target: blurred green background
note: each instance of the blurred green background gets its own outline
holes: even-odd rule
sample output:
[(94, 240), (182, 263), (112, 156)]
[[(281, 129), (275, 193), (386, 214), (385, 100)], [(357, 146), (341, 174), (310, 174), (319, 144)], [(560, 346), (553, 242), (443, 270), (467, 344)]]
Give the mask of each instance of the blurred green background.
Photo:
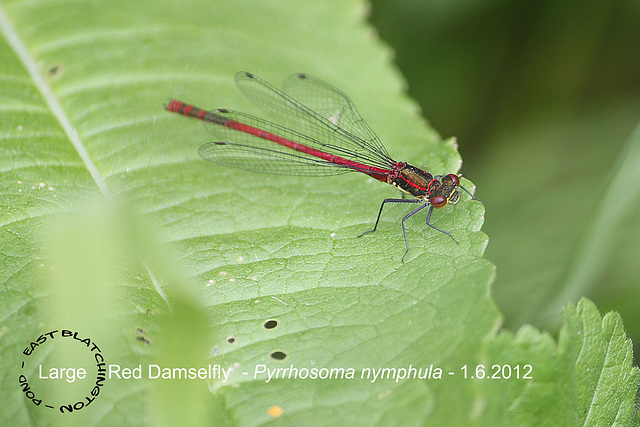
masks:
[[(491, 291), (505, 317), (505, 327), (514, 330), (526, 322), (554, 331), (560, 320), (560, 308), (552, 303), (566, 304), (565, 285), (570, 264), (579, 262), (581, 245), (593, 232), (588, 226), (619, 162), (624, 160), (623, 146), (640, 119), (640, 1), (548, 1), (489, 0), (481, 2), (462, 0), (443, 2), (432, 0), (373, 0), (370, 20), (395, 53), (395, 61), (409, 82), (408, 93), (421, 104), (424, 116), (443, 137), (457, 136), (464, 163), (462, 170), (478, 187), (476, 194), (486, 205), (485, 231), (491, 239), (485, 257), (497, 264), (497, 278)], [(640, 261), (640, 220), (638, 214), (640, 204), (636, 197), (632, 207), (607, 232), (607, 241), (597, 246), (598, 265), (580, 285), (581, 293), (594, 300), (601, 311), (619, 311), (638, 352), (640, 340)], [(639, 186), (639, 182), (629, 182), (617, 189), (621, 197)], [(582, 295), (569, 293), (573, 303)]]

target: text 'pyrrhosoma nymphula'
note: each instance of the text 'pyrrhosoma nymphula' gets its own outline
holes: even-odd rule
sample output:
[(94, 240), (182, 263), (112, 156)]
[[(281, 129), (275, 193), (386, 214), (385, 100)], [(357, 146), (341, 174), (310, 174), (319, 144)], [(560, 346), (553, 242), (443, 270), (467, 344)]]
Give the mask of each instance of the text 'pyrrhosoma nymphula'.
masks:
[(172, 99), (165, 107), (168, 111), (202, 120), (209, 131), (221, 141), (203, 144), (198, 151), (201, 157), (212, 162), (256, 172), (305, 176), (327, 176), (356, 171), (363, 173), (379, 181), (391, 184), (416, 198), (412, 199), (387, 198), (382, 203), (373, 229), (362, 233), (359, 237), (376, 231), (384, 206), (390, 203), (413, 203), (421, 205), (402, 217), (402, 226), (406, 249), (402, 261), (409, 251), (405, 222), (414, 215), (428, 207), (426, 225), (449, 236), (457, 243), (450, 233), (431, 224), (432, 210), (459, 202), (459, 187), (476, 200), (470, 192), (460, 185), (460, 178), (457, 174), (434, 175), (407, 163), (393, 160), (380, 140), (363, 119), (348, 96), (330, 84), (306, 74), (294, 74), (287, 79), (283, 90), (278, 89), (255, 75), (247, 72), (238, 72), (235, 77), (236, 83), (242, 92), (277, 119), (279, 123), (275, 123), (242, 113), (224, 109), (207, 111), (186, 103)]

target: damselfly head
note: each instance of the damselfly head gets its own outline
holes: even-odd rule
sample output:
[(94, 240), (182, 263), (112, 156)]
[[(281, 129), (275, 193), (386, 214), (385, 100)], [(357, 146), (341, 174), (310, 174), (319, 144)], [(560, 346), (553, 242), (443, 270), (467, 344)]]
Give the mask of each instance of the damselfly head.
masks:
[(430, 191), (430, 196), (429, 200), (431, 205), (435, 208), (441, 208), (449, 204), (455, 204), (459, 199), (459, 194), (457, 190), (460, 182), (458, 176), (454, 174), (448, 174), (439, 179), (441, 181), (435, 181), (436, 183), (440, 182), (438, 186)]
[(435, 208), (441, 208), (449, 204), (456, 204), (459, 199), (459, 195), (458, 191), (448, 191), (442, 184), (436, 191), (432, 192), (431, 196), (429, 199), (430, 204)]

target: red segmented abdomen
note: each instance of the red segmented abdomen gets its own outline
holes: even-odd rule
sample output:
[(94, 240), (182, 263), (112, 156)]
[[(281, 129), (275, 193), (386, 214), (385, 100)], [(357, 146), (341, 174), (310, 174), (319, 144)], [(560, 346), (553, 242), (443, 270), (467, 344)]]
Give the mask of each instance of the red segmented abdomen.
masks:
[(232, 120), (228, 120), (223, 124), (228, 128), (247, 133), (279, 144), (287, 147), (293, 150), (313, 156), (332, 163), (350, 168), (366, 174), (382, 182), (386, 182), (391, 171), (367, 165), (340, 157), (299, 143), (269, 132)]
[(177, 100), (171, 99), (169, 103), (165, 107), (168, 111), (195, 118), (205, 121), (208, 121), (224, 125), (227, 120), (224, 118), (190, 104), (185, 103)]
[[(216, 123), (237, 131), (244, 132), (260, 138), (265, 139), (305, 154), (342, 166), (364, 173), (379, 181), (389, 183), (397, 178), (400, 169), (404, 164), (400, 163), (394, 164), (394, 170), (389, 170), (367, 165), (322, 151), (288, 139), (280, 136), (245, 124), (232, 119), (227, 119), (223, 116), (199, 108), (193, 105), (171, 99), (169, 103), (165, 106), (168, 111), (210, 122)], [(226, 112), (226, 110), (218, 110), (221, 112)]]
[(202, 120), (207, 112), (193, 105), (184, 103), (180, 101), (174, 100), (170, 100), (169, 104), (165, 107), (168, 111), (173, 112), (187, 116), (197, 118)]

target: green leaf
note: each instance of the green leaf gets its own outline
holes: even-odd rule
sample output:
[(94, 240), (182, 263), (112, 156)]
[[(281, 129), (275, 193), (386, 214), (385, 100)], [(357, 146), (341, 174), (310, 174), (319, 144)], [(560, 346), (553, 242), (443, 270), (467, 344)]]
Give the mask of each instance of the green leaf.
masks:
[(620, 316), (614, 312), (607, 314), (603, 319), (594, 304), (583, 298), (576, 307), (570, 305), (565, 308), (564, 321), (558, 346), (548, 334), (542, 333), (529, 326), (522, 328), (515, 337), (510, 332), (503, 332), (489, 344), (486, 359), (498, 365), (532, 365), (531, 376), (535, 379), (527, 381), (510, 381), (500, 380), (483, 382), (482, 396), (487, 395), (486, 425), (611, 425), (621, 426), (632, 425), (635, 413), (634, 404), (640, 372), (636, 366), (632, 366), (632, 343), (626, 336)]
[[(381, 199), (398, 193), (362, 175), (320, 179), (265, 176), (224, 169), (198, 159), (196, 148), (211, 138), (196, 121), (170, 114), (161, 107), (172, 96), (207, 108), (225, 107), (256, 112), (233, 87), (235, 70), (251, 70), (272, 82), (306, 70), (349, 92), (394, 157), (424, 166), (434, 173), (457, 172), (461, 162), (453, 140), (443, 141), (415, 114), (415, 104), (400, 92), (402, 81), (385, 58), (388, 53), (363, 22), (363, 2), (338, 0), (311, 5), (294, 2), (204, 2), (178, 7), (173, 2), (5, 2), (0, 10), (2, 389), (6, 409), (0, 423), (10, 425), (70, 422), (66, 416), (30, 403), (16, 381), (21, 372), (48, 399), (68, 399), (68, 385), (34, 380), (38, 365), (64, 364), (58, 340), (26, 360), (22, 350), (48, 329), (76, 328), (100, 344), (109, 365), (146, 370), (150, 364), (200, 368), (210, 363), (230, 371), (228, 381), (218, 378), (205, 381), (109, 378), (93, 404), (82, 409), (75, 422), (82, 425), (174, 424), (259, 425), (278, 419), (293, 424), (493, 425), (508, 408), (503, 391), (462, 377), (461, 368), (499, 360), (491, 356), (499, 315), (488, 293), (495, 267), (482, 257), (488, 239), (480, 231), (484, 206), (464, 195), (458, 204), (434, 212), (434, 225), (450, 231), (461, 244), (425, 226), (422, 219), (409, 221), (410, 250), (406, 263), (399, 219), (406, 211), (396, 207), (386, 212), (377, 232), (358, 239), (355, 237), (371, 227)], [(540, 365), (535, 380), (505, 380), (513, 388), (535, 387), (541, 393), (563, 390), (566, 376), (578, 365), (565, 357), (561, 365), (552, 364), (559, 356), (511, 343), (498, 347), (505, 363), (530, 360)], [(529, 400), (513, 417), (535, 423), (557, 415), (562, 420), (578, 420), (592, 384), (551, 403)], [(620, 366), (632, 376), (614, 383), (624, 395), (624, 412), (628, 418), (630, 379), (636, 375), (628, 359)], [(353, 372), (354, 379), (302, 378), (304, 372)], [(600, 366), (596, 356), (585, 361), (582, 371)], [(430, 378), (398, 379), (403, 372)], [(567, 341), (580, 332), (567, 327)], [(611, 352), (613, 359), (625, 352), (624, 347)], [(542, 337), (548, 349), (555, 348), (551, 339)]]
[(637, 367), (631, 367), (633, 361), (632, 342), (627, 338), (619, 315), (614, 312), (608, 313), (602, 320), (594, 305), (587, 300), (582, 299), (575, 310), (569, 306), (565, 319), (566, 328), (560, 338), (560, 348), (565, 352), (575, 355), (576, 375), (579, 408), (584, 410), (580, 414), (580, 422), (584, 425), (630, 425), (635, 416), (634, 400), (640, 375)]

